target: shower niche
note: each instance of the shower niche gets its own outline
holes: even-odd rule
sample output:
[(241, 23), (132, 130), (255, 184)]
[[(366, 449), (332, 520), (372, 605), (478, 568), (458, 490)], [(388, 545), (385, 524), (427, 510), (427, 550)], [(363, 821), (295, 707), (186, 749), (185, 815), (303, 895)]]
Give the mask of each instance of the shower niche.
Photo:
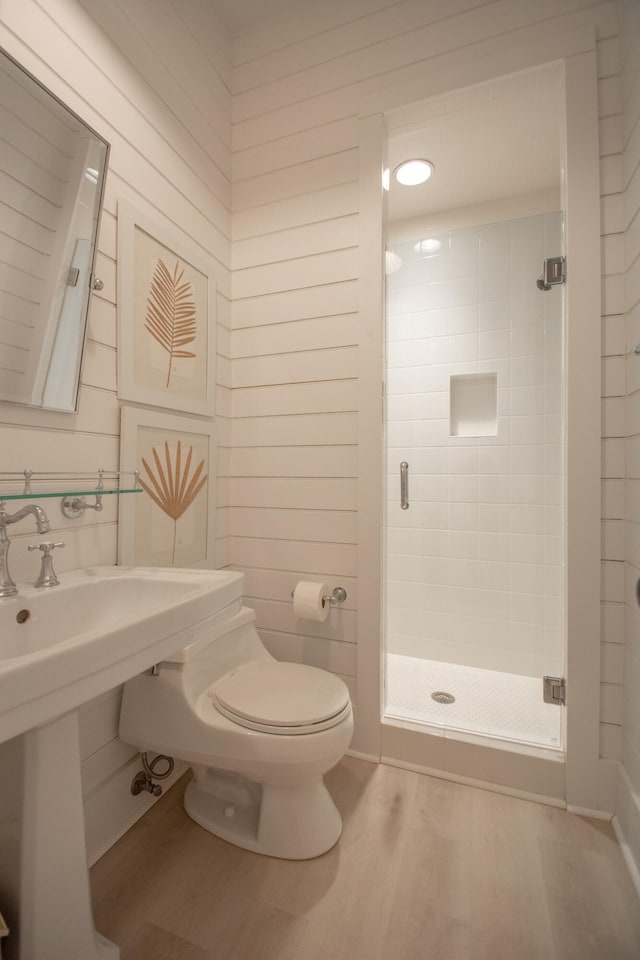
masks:
[(451, 437), (476, 438), (498, 436), (497, 401), (497, 373), (479, 373), (475, 374), (451, 375), (449, 383), (450, 407), (449, 421)]

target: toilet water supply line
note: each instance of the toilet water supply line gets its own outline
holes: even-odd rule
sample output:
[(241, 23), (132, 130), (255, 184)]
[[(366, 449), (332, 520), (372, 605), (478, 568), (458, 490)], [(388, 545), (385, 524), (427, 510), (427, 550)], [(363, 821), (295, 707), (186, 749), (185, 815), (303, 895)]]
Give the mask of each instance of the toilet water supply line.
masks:
[[(158, 783), (154, 783), (154, 780), (163, 780), (169, 777), (173, 771), (174, 767), (174, 761), (171, 757), (160, 754), (156, 755), (153, 760), (149, 762), (146, 751), (141, 754), (143, 770), (138, 772), (134, 778), (131, 785), (131, 794), (136, 796), (145, 791), (158, 798), (162, 794), (163, 790), (162, 786)], [(159, 772), (156, 768), (165, 761), (167, 765), (166, 770)]]

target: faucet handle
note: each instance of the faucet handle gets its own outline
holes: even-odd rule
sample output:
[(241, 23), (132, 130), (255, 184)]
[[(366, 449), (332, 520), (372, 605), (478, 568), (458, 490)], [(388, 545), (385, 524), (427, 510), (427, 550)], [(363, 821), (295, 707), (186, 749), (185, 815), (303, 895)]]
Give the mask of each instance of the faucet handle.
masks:
[(65, 547), (65, 542), (56, 542), (49, 541), (45, 542), (28, 545), (28, 551), (39, 550), (42, 552), (42, 559), (40, 573), (34, 585), (36, 587), (51, 587), (59, 584), (59, 581), (54, 571), (51, 553), (55, 548)]
[(43, 559), (51, 556), (51, 551), (56, 548), (60, 548), (65, 546), (65, 542), (53, 542), (49, 541), (40, 543), (28, 545), (27, 549), (31, 551), (39, 549), (43, 554)]

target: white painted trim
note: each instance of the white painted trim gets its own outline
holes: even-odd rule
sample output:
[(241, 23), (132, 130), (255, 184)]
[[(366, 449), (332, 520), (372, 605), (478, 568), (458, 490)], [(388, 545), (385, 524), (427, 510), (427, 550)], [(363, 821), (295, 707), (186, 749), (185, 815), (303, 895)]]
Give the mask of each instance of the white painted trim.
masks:
[(535, 802), (554, 807), (564, 809), (565, 805), (564, 801), (550, 796), (546, 796), (496, 784), (490, 782), (469, 777), (400, 760), (383, 755), (380, 760), (383, 764), (409, 770), (420, 774), (458, 783), (490, 792)]
[(376, 755), (367, 754), (359, 751), (348, 749), (345, 755), (366, 762), (374, 763), (376, 765), (380, 763), (380, 758)]
[(359, 124), (360, 237), (359, 242), (360, 309), (359, 384), (358, 451), (358, 593), (360, 600), (358, 614), (358, 707), (354, 743), (359, 751), (380, 757), (380, 721), (382, 713), (382, 650), (380, 627), (382, 619), (382, 555), (383, 457), (381, 434), (384, 417), (383, 397), (384, 355), (383, 351), (384, 285), (384, 249), (382, 207), (382, 188), (384, 127), (382, 115), (364, 118)]
[(627, 841), (621, 825), (617, 815), (614, 815), (611, 822), (626, 865), (628, 869), (634, 888), (640, 900), (640, 868), (636, 862), (630, 846)]
[(568, 812), (576, 815), (601, 820), (607, 822), (611, 821), (614, 815), (612, 811), (593, 810), (593, 809), (567, 804), (566, 808)]
[(569, 491), (568, 524), (570, 549), (567, 600), (570, 611), (567, 635), (573, 637), (567, 655), (570, 682), (567, 763), (567, 791), (572, 804), (592, 810), (612, 810), (615, 788), (612, 764), (599, 758), (599, 704), (600, 504), (600, 269), (597, 85), (594, 27), (559, 34), (540, 24), (526, 36), (506, 49), (499, 43), (485, 43), (452, 53), (448, 61), (425, 67), (418, 78), (363, 98), (359, 123), (361, 260), (360, 267), (361, 366), (359, 432), (361, 446), (359, 480), (359, 594), (362, 600), (358, 632), (359, 710), (357, 745), (372, 753), (380, 739), (382, 620), (378, 597), (382, 591), (382, 530), (381, 496), (384, 456), (380, 418), (379, 370), (383, 355), (384, 305), (382, 295), (382, 187), (378, 178), (384, 159), (384, 111), (525, 69), (561, 60), (565, 74), (565, 102), (572, 104), (567, 124), (567, 232), (570, 248), (567, 325), (573, 360), (569, 368)]
[(626, 769), (621, 762), (616, 764), (618, 774), (616, 812), (612, 820), (612, 824), (635, 888), (640, 899), (640, 796), (635, 791)]

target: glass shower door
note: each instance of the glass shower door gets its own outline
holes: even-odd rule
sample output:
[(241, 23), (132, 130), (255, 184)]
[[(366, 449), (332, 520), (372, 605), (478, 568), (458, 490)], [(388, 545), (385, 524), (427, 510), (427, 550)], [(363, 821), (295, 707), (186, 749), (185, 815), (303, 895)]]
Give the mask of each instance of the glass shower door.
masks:
[(562, 709), (543, 701), (543, 676), (563, 676), (564, 479), (563, 404), (564, 350), (562, 285), (541, 291), (537, 283), (545, 257), (557, 257), (562, 252), (562, 213), (553, 212), (429, 233), (421, 232), (388, 241), (386, 380), (386, 444), (387, 450), (385, 640), (385, 715), (559, 750), (562, 746)]

